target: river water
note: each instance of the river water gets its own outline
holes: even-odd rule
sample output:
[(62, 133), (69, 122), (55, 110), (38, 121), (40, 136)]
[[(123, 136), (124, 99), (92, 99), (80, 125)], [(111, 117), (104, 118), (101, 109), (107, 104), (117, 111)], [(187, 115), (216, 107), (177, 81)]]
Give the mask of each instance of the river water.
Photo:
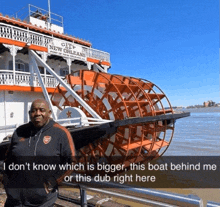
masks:
[[(172, 141), (169, 147), (163, 156), (220, 156), (220, 107), (213, 107), (211, 108), (185, 109), (180, 111), (186, 111), (191, 113), (190, 117), (183, 118), (176, 121), (175, 126), (174, 136)], [(207, 201), (214, 201), (220, 203), (220, 188), (210, 189), (200, 189), (196, 188), (184, 189), (173, 189), (169, 188), (165, 191), (170, 191), (175, 193), (186, 194), (192, 194), (202, 198), (205, 206)]]
[(211, 108), (187, 109), (180, 111), (189, 111), (192, 116), (176, 120), (175, 127), (174, 136), (172, 141), (169, 147), (163, 156), (219, 156), (220, 154), (220, 107), (213, 107)]

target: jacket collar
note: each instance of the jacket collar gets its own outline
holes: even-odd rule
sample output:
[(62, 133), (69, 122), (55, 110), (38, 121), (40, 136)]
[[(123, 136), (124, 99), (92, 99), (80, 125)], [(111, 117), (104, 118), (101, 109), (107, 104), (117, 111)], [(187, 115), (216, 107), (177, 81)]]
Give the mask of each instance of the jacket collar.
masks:
[(33, 131), (38, 132), (39, 131), (43, 132), (52, 127), (55, 122), (52, 118), (50, 118), (47, 124), (46, 124), (40, 128), (35, 128), (32, 122), (31, 121), (29, 122), (30, 126), (31, 127)]

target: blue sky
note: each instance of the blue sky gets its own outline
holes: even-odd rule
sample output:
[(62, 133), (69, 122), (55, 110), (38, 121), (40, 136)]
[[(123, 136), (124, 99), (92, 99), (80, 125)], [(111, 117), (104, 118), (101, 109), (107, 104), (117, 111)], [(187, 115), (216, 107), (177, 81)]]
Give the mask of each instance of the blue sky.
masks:
[[(212, 100), (216, 102), (220, 102), (219, 93), (219, 1), (215, 0), (137, 0), (64, 0), (60, 1), (56, 0), (51, 0), (51, 11), (63, 16), (65, 33), (90, 41), (95, 49), (103, 50), (110, 53), (112, 66), (108, 73), (144, 78), (158, 85), (165, 93), (173, 106), (186, 106), (190, 105), (201, 104), (205, 101)], [(1, 0), (1, 7), (0, 12), (10, 16), (29, 3), (42, 8), (47, 9), (47, 0), (31, 0), (11, 1)]]

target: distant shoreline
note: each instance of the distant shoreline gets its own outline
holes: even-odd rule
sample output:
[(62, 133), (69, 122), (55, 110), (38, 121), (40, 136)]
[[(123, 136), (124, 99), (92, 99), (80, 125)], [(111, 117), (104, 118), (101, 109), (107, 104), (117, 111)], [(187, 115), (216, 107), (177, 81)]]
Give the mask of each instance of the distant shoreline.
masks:
[(203, 107), (201, 108), (184, 108), (174, 109), (174, 111), (181, 111), (195, 113), (217, 113), (215, 112), (220, 113), (220, 107)]

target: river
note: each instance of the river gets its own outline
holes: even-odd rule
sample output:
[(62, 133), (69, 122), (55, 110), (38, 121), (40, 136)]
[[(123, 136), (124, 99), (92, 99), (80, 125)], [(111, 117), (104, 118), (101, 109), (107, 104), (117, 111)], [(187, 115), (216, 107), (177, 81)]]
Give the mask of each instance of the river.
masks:
[(181, 111), (188, 111), (191, 113), (190, 117), (183, 118), (176, 121), (175, 126), (174, 136), (172, 141), (168, 149), (163, 156), (219, 156), (220, 154), (220, 107), (211, 107), (209, 108), (187, 109)]

